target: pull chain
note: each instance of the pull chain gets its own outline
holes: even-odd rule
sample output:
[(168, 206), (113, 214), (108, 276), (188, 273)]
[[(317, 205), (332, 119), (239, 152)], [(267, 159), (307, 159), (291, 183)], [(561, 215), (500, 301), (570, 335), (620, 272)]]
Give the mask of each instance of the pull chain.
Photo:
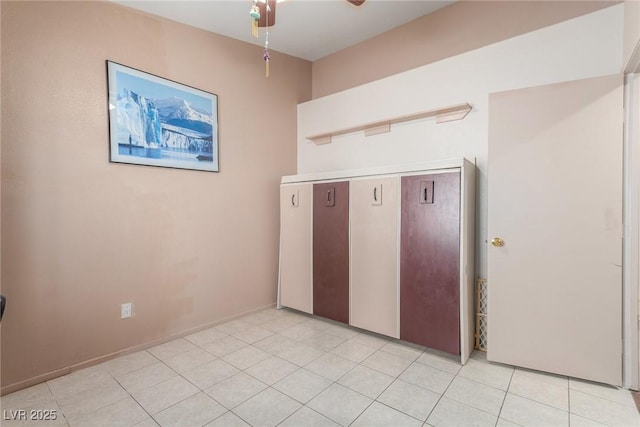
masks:
[(266, 34), (265, 47), (263, 55), (263, 59), (265, 62), (265, 77), (268, 78), (269, 76), (269, 64), (270, 60), (269, 45), (269, 14), (271, 10), (269, 3), (269, 0), (265, 0), (266, 2), (266, 28), (265, 26)]

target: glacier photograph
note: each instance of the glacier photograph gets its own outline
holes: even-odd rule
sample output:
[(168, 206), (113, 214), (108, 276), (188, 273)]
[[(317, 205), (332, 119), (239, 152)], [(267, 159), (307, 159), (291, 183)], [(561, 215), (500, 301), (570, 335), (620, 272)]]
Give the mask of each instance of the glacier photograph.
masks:
[(108, 69), (111, 162), (115, 162), (219, 172), (218, 145), (217, 96), (194, 88), (109, 61), (107, 61)]

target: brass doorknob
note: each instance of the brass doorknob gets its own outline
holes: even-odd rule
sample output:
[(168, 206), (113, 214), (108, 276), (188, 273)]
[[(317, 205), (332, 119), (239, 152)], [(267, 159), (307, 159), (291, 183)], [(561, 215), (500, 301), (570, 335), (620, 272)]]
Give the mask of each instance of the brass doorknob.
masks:
[(504, 246), (504, 242), (502, 238), (496, 237), (497, 238), (493, 238), (491, 242), (493, 246), (500, 247)]

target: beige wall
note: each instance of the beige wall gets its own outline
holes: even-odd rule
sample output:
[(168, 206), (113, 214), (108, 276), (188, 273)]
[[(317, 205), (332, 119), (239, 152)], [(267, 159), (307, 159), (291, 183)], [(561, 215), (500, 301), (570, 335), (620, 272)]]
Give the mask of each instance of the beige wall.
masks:
[(371, 39), (313, 62), (313, 98), (317, 98), (373, 81), (494, 43), (606, 7), (620, 2), (614, 1), (461, 1)]
[[(271, 78), (265, 80), (261, 48), (108, 3), (96, 2), (2, 2), (2, 161), (1, 165), (2, 293), (8, 297), (8, 308), (2, 323), (2, 384), (4, 393), (82, 362), (167, 337), (276, 302), (279, 211), (278, 185), (280, 176), (296, 173), (296, 104), (311, 98), (311, 64), (305, 61), (273, 52)], [(109, 163), (106, 58), (219, 95), (220, 174)], [(120, 321), (120, 303), (134, 302), (134, 318)]]

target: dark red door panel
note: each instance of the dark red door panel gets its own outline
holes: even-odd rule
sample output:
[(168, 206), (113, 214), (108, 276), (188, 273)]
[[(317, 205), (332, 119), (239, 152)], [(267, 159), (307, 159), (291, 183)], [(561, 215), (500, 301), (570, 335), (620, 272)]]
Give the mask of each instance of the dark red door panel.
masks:
[(400, 338), (432, 348), (455, 354), (460, 354), (460, 287), (459, 267), (460, 211), (460, 173), (443, 173), (430, 175), (403, 177), (401, 182), (402, 194), (401, 209)]
[(313, 229), (313, 310), (314, 314), (345, 323), (349, 323), (349, 182), (334, 182), (328, 183), (314, 184)]

